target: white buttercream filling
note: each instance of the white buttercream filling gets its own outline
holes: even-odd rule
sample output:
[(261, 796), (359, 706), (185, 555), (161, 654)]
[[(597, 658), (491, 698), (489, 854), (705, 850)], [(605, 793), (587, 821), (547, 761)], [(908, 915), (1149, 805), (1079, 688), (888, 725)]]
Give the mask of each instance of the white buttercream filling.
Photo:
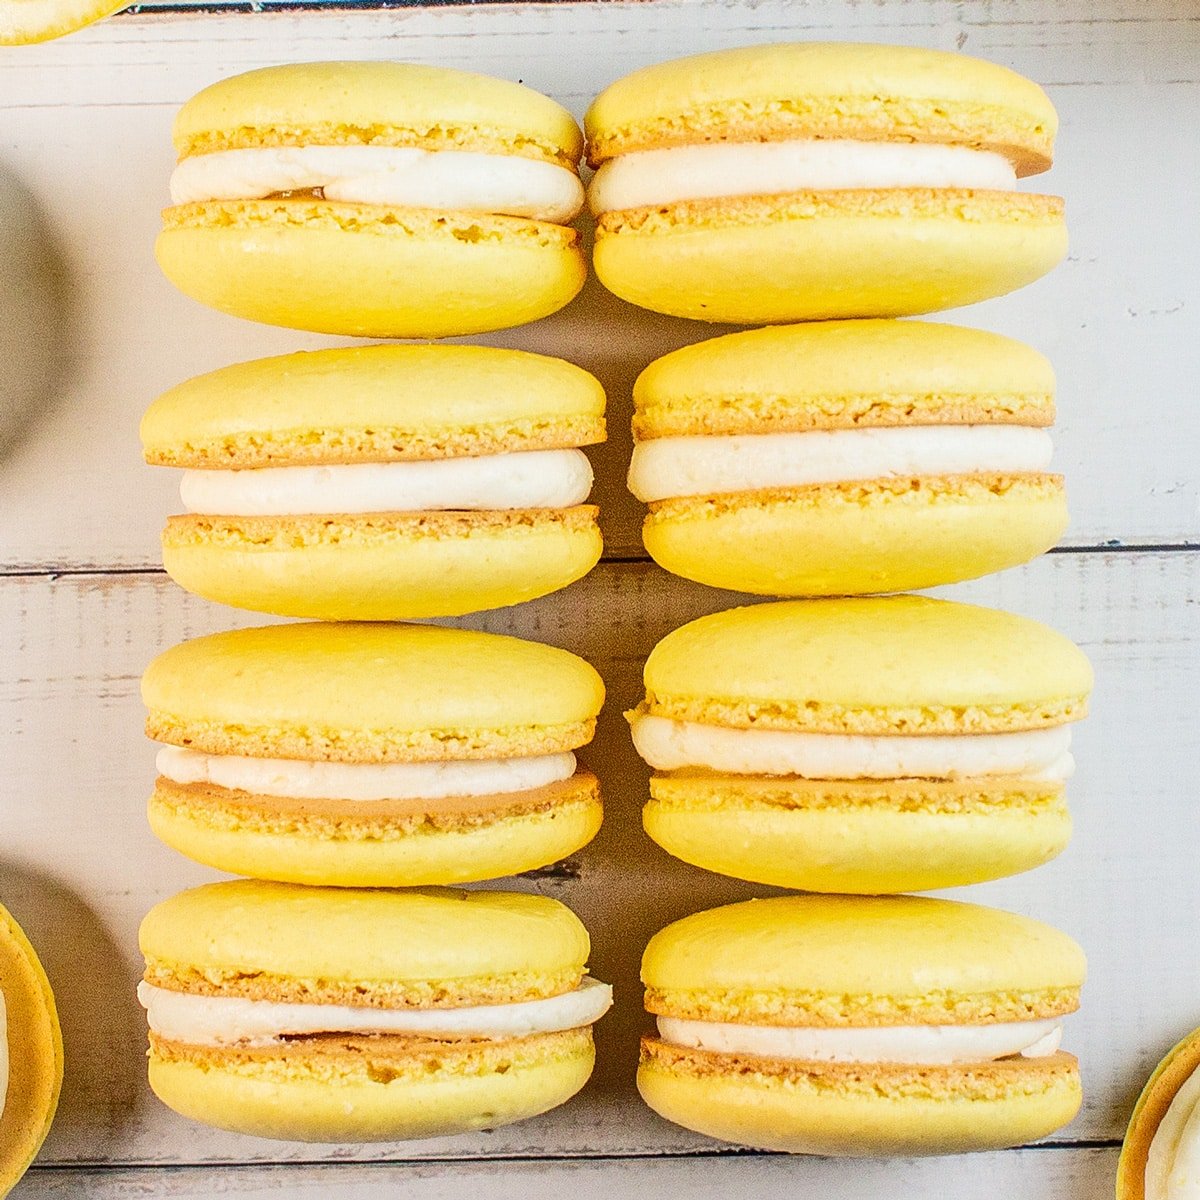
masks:
[(560, 223), (570, 222), (584, 206), (584, 188), (574, 171), (551, 162), (519, 156), (448, 150), (432, 151), (407, 146), (312, 146), (231, 149), (189, 157), (178, 163), (170, 179), (170, 190), (173, 203), (260, 199), (286, 192), (319, 189), (328, 200), (380, 205), (515, 216)]
[(1149, 1149), (1145, 1173), (1144, 1200), (1195, 1200), (1200, 1197), (1200, 1070), (1187, 1078), (1174, 1097), (1153, 1135)]
[(951, 188), (1011, 191), (1018, 185), (1012, 163), (999, 153), (949, 145), (812, 139), (770, 142), (718, 143), (625, 153), (600, 165), (588, 188), (588, 202), (593, 214), (693, 200), (823, 190), (894, 188)]
[(181, 479), (181, 500), (188, 511), (213, 515), (240, 516), (267, 516), (457, 510), (492, 510), (569, 507), (584, 502), (591, 490), (594, 475), (587, 456), (579, 449), (556, 449), (448, 459), (318, 466), (273, 467), (233, 470), (187, 470)]
[(475, 1038), (502, 1040), (579, 1028), (596, 1022), (612, 1004), (612, 987), (586, 976), (575, 990), (557, 996), (509, 1004), (437, 1009), (385, 1009), (329, 1004), (282, 1003), (234, 997), (205, 996), (167, 990), (141, 981), (137, 989), (138, 999), (147, 1011), (150, 1030), (169, 1040), (196, 1045), (266, 1045), (286, 1037), (325, 1033), (360, 1034), (399, 1034), (432, 1038)]
[(1061, 1042), (1062, 1026), (1057, 1018), (985, 1025), (863, 1027), (795, 1027), (747, 1025), (659, 1016), (657, 1020), (660, 1036), (669, 1043), (716, 1052), (819, 1062), (840, 1062), (934, 1064), (987, 1061), (1013, 1056), (1044, 1057), (1055, 1054)]
[(157, 751), (156, 766), (160, 775), (179, 784), (203, 783), (259, 795), (298, 799), (334, 799), (354, 801), (431, 800), (462, 796), (480, 796), (521, 792), (570, 778), (577, 767), (573, 753), (490, 760), (457, 760), (403, 763), (350, 763), (260, 758), (231, 755), (210, 755), (175, 746), (164, 746)]
[(1071, 732), (1067, 726), (992, 734), (901, 736), (848, 735), (723, 727), (675, 720), (640, 712), (631, 717), (633, 741), (640, 756), (658, 771), (700, 768), (736, 775), (795, 776), (817, 779), (969, 778), (983, 776), (1016, 776), (1046, 780), (1068, 779), (1075, 765), (1069, 751)]
[(8, 1091), (10, 1075), (7, 1010), (6, 999), (0, 990), (0, 1116), (3, 1113)]
[(679, 436), (639, 442), (634, 449), (628, 475), (629, 491), (645, 502), (670, 498), (896, 477), (956, 475), (960, 474), (1044, 472), (1050, 465), (1053, 440), (1044, 429), (1018, 426), (981, 425), (977, 426), (917, 426), (719, 436)]

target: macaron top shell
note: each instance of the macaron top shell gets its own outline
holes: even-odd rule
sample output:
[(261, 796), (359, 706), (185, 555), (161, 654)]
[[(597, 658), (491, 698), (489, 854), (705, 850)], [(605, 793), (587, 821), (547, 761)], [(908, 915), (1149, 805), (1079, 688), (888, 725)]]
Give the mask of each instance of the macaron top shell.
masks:
[(651, 938), (642, 961), (649, 1011), (694, 1019), (782, 1025), (853, 1026), (986, 1023), (1047, 1017), (1075, 1009), (1087, 966), (1078, 944), (1064, 934), (1030, 918), (969, 904), (917, 897), (858, 897), (798, 895), (744, 902), (699, 913), (671, 924)]
[(142, 697), (149, 711), (146, 729), (149, 737), (209, 753), (352, 762), (423, 761), (504, 757), (562, 752), (589, 742), (604, 695), (602, 680), (590, 664), (562, 649), (510, 637), (427, 625), (310, 623), (231, 631), (183, 642), (153, 660), (142, 679)]
[(646, 711), (662, 717), (735, 727), (881, 735), (1004, 732), (1056, 725), (1084, 717), (1092, 681), (1091, 667), (1083, 653), (1062, 635), (1034, 621), (1005, 612), (930, 598), (906, 596), (788, 601), (744, 607), (702, 617), (670, 633), (654, 648), (645, 665)]
[(231, 468), (414, 460), (580, 446), (604, 440), (605, 394), (599, 382), (586, 371), (560, 359), (519, 351), (484, 346), (364, 346), (297, 353), (236, 364), (192, 379), (162, 394), (145, 413), (140, 430), (146, 458), (152, 464), (199, 468)]
[(507, 154), (542, 159), (574, 168), (582, 153), (582, 135), (571, 113), (549, 98), (519, 83), (449, 68), (394, 62), (332, 62), (277, 65), (233, 76), (204, 89), (179, 109), (172, 135), (179, 157), (244, 147), (326, 144), (386, 145)]
[(948, 144), (998, 152), (1009, 158), (1022, 176), (1045, 170), (1051, 163), (1057, 116), (1047, 96), (1035, 83), (1002, 66), (956, 53), (914, 47), (845, 43), (797, 42), (723, 50), (646, 67), (611, 84), (593, 103), (585, 118), (589, 160), (594, 165), (622, 153), (710, 142), (827, 138)]
[(770, 327), (737, 333), (686, 346), (649, 364), (634, 384), (634, 433), (639, 439), (700, 434), (714, 435), (937, 424), (1017, 424), (1046, 427), (1054, 421), (1055, 376), (1048, 359), (1027, 345), (993, 333), (937, 323), (889, 320), (845, 320)]
[(144, 919), (138, 936), (150, 983), (176, 990), (264, 999), (322, 1001), (355, 993), (352, 1004), (376, 1007), (446, 1007), (514, 1001), (559, 994), (578, 985), (591, 947), (585, 927), (567, 907), (550, 898), (523, 894), (432, 888), (402, 890), (322, 888), (241, 879), (194, 888), (158, 904)]

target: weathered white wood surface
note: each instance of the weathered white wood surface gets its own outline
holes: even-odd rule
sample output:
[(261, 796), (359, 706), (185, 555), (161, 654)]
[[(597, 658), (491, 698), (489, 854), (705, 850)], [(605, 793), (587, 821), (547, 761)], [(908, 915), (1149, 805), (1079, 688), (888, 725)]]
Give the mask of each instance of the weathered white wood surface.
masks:
[[(0, 466), (0, 892), (42, 950), (58, 994), (67, 1042), (68, 1076), (59, 1118), (38, 1167), (14, 1196), (308, 1195), (440, 1197), (485, 1187), (498, 1198), (575, 1191), (582, 1197), (657, 1188), (683, 1195), (951, 1196), (1092, 1197), (1108, 1191), (1123, 1123), (1142, 1080), (1162, 1051), (1200, 1019), (1200, 958), (1193, 929), (1198, 908), (1195, 691), (1200, 658), (1200, 555), (1178, 547), (1199, 542), (1200, 288), (1195, 276), (1200, 159), (1189, 116), (1200, 97), (1200, 5), (1193, 0), (992, 0), (682, 2), (563, 4), (229, 15), (159, 12), (186, 4), (153, 4), (48, 47), (0, 50), (0, 244), (41, 287), (0, 293), (0, 382), (30, 402), (35, 416)], [(1075, 517), (1065, 554), (947, 593), (1040, 616), (1080, 641), (1098, 666), (1096, 714), (1079, 732), (1075, 841), (1061, 860), (1022, 878), (969, 890), (969, 898), (1029, 912), (1070, 930), (1090, 952), (1092, 979), (1067, 1039), (1083, 1060), (1087, 1098), (1083, 1115), (1049, 1147), (960, 1161), (853, 1164), (729, 1156), (649, 1114), (631, 1089), (641, 1012), (636, 963), (647, 935), (681, 913), (762, 891), (677, 865), (639, 833), (646, 772), (632, 754), (620, 712), (637, 698), (641, 659), (666, 630), (736, 598), (676, 581), (642, 562), (611, 562), (565, 594), (470, 623), (562, 644), (591, 658), (607, 678), (611, 701), (589, 761), (604, 779), (609, 816), (600, 839), (565, 867), (520, 882), (572, 903), (594, 932), (596, 972), (618, 984), (618, 1009), (600, 1026), (601, 1066), (586, 1093), (558, 1114), (492, 1134), (405, 1146), (322, 1148), (260, 1142), (199, 1128), (162, 1109), (144, 1087), (144, 1027), (131, 990), (138, 973), (135, 925), (155, 900), (211, 876), (155, 843), (142, 818), (153, 753), (141, 737), (137, 677), (154, 653), (184, 637), (258, 620), (189, 599), (156, 573), (158, 528), (175, 503), (173, 474), (140, 466), (135, 429), (143, 407), (163, 387), (229, 361), (335, 342), (214, 315), (171, 291), (150, 254), (171, 161), (168, 129), (176, 105), (213, 78), (269, 62), (334, 57), (405, 57), (522, 78), (582, 112), (595, 90), (636, 65), (696, 50), (790, 37), (845, 38), (955, 47), (1012, 65), (1047, 85), (1063, 117), (1059, 161), (1045, 186), (1068, 196), (1073, 246), (1069, 263), (1026, 291), (949, 317), (1028, 339), (1052, 356), (1060, 373), (1059, 465), (1067, 472)], [(485, 340), (565, 355), (596, 371), (610, 390), (612, 441), (595, 456), (611, 558), (640, 558), (639, 509), (622, 490), (631, 379), (652, 356), (711, 334), (709, 328), (627, 309), (593, 283), (572, 307), (536, 325)], [(13, 334), (39, 303), (57, 315), (33, 342)], [(58, 364), (50, 385), (29, 383), (48, 351)], [(489, 1158), (574, 1158), (570, 1164), (484, 1163)]]
[[(1200, 94), (1200, 10), (1178, 0), (1045, 2), (842, 4), (841, 0), (773, 1), (754, 5), (681, 3), (464, 7), (381, 12), (121, 17), (46, 47), (0, 49), (0, 175), (32, 192), (62, 257), (45, 268), (70, 288), (56, 331), (61, 372), (30, 436), (9, 456), (0, 483), (0, 564), (153, 566), (161, 515), (176, 506), (174, 472), (140, 467), (136, 428), (142, 409), (157, 392), (191, 375), (244, 358), (331, 343), (329, 339), (260, 327), (212, 313), (175, 292), (153, 266), (152, 245), (173, 159), (168, 133), (174, 110), (195, 90), (221, 76), (277, 61), (330, 57), (404, 57), (522, 78), (581, 113), (596, 90), (637, 65), (695, 50), (796, 36), (904, 42), (963, 49), (1013, 66), (1047, 85), (1063, 117), (1058, 162), (1050, 175), (1027, 183), (1066, 195), (1074, 249), (1056, 273), (1018, 294), (955, 313), (953, 318), (1027, 339), (1054, 358), (1062, 380), (1057, 464), (1068, 473), (1074, 517), (1067, 544), (1176, 543), (1197, 538), (1197, 491), (1193, 461), (1200, 425), (1194, 382), (1200, 375), (1200, 315), (1193, 252), (1200, 163), (1191, 122)], [(628, 447), (629, 385), (642, 365), (665, 350), (722, 331), (702, 324), (656, 317), (617, 302), (593, 280), (581, 298), (559, 315), (485, 340), (564, 355), (596, 371), (611, 392), (612, 441), (596, 454), (609, 551), (622, 557), (639, 552), (640, 509), (621, 486)]]
[(606, 1200), (637, 1195), (686, 1197), (690, 1200), (727, 1200), (731, 1197), (810, 1196), (833, 1200), (993, 1200), (1095, 1200), (1110, 1191), (1117, 1151), (1107, 1148), (1078, 1150), (1036, 1149), (950, 1160), (898, 1160), (839, 1164), (835, 1191), (828, 1184), (827, 1163), (770, 1156), (712, 1157), (649, 1161), (638, 1159), (585, 1163), (500, 1164), (496, 1163), (313, 1166), (309, 1167), (243, 1166), (203, 1169), (165, 1169), (151, 1174), (135, 1170), (89, 1173), (37, 1168), (13, 1195), (13, 1200), (136, 1200), (168, 1196), (181, 1200), (208, 1200), (216, 1195), (258, 1198), (286, 1196), (290, 1200), (395, 1200), (460, 1200), (465, 1196), (487, 1196), (489, 1200), (526, 1200), (570, 1195), (576, 1200)]

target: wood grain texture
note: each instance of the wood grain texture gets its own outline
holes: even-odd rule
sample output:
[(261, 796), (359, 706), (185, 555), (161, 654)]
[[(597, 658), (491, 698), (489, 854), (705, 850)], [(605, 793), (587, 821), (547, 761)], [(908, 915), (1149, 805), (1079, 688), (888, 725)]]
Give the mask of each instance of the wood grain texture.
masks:
[[(950, 318), (1026, 339), (1051, 355), (1061, 375), (1057, 465), (1067, 473), (1074, 519), (1066, 545), (1176, 543), (1200, 540), (1193, 448), (1200, 439), (1200, 416), (1190, 383), (1200, 374), (1200, 286), (1185, 248), (1195, 236), (1192, 197), (1200, 193), (1200, 158), (1188, 123), (1168, 116), (1195, 108), (1200, 95), (1200, 24), (1170, 0), (1089, 4), (918, 2), (845, 6), (840, 0), (770, 0), (752, 5), (677, 3), (511, 5), (302, 13), (125, 15), (48, 46), (0, 50), (0, 184), (30, 193), (36, 215), (8, 233), (39, 265), (45, 293), (58, 304), (56, 374), (20, 383), (20, 354), (8, 370), (35, 409), (33, 423), (0, 472), (0, 567), (154, 566), (162, 514), (177, 507), (175, 471), (140, 467), (136, 428), (141, 412), (158, 391), (201, 371), (265, 354), (339, 343), (334, 339), (270, 329), (210, 312), (175, 292), (154, 267), (152, 247), (172, 159), (168, 130), (175, 108), (195, 90), (224, 75), (273, 62), (328, 57), (402, 57), (521, 78), (580, 112), (604, 84), (639, 65), (693, 50), (793, 37), (877, 40), (957, 48), (1011, 65), (1047, 85), (1062, 115), (1059, 161), (1051, 175), (1031, 182), (1067, 196), (1073, 245), (1069, 261), (1048, 278), (1017, 294), (950, 314)], [(614, 300), (594, 279), (568, 309), (533, 325), (480, 340), (567, 356), (597, 373), (609, 390), (612, 440), (595, 454), (609, 555), (639, 556), (641, 508), (624, 490), (631, 383), (641, 367), (661, 352), (726, 330), (641, 312)]]
[[(651, 564), (606, 564), (564, 594), (462, 623), (563, 645), (589, 658), (604, 675), (610, 694), (597, 739), (582, 757), (601, 777), (608, 815), (602, 834), (562, 872), (544, 872), (521, 883), (572, 904), (594, 935), (593, 970), (617, 986), (617, 1008), (599, 1027), (600, 1068), (584, 1096), (553, 1115), (493, 1133), (397, 1147), (307, 1147), (271, 1144), (189, 1125), (160, 1106), (144, 1088), (143, 1021), (134, 999), (137, 922), (152, 903), (212, 875), (155, 843), (141, 815), (152, 777), (152, 748), (141, 738), (137, 677), (153, 654), (183, 638), (254, 621), (187, 597), (160, 574), (8, 579), (0, 590), (0, 626), (11, 636), (0, 677), (5, 837), (0, 892), (41, 950), (60, 999), (70, 1068), (62, 1108), (43, 1157), (47, 1162), (206, 1162), (500, 1156), (677, 1153), (710, 1145), (659, 1120), (638, 1102), (632, 1087), (637, 1035), (644, 1026), (636, 963), (651, 932), (686, 912), (770, 890), (722, 879), (675, 862), (647, 841), (638, 827), (647, 771), (634, 755), (621, 713), (639, 699), (641, 662), (654, 643), (677, 624), (736, 602), (734, 594), (673, 582)], [(1068, 1022), (1067, 1045), (1082, 1057), (1087, 1092), (1084, 1113), (1058, 1140), (1118, 1139), (1140, 1082), (1159, 1055), (1198, 1019), (1192, 922), (1179, 917), (1200, 909), (1200, 879), (1190, 865), (1199, 832), (1188, 754), (1195, 735), (1194, 667), (1200, 642), (1200, 553), (1054, 555), (998, 579), (947, 591), (1048, 620), (1082, 645), (1098, 669), (1095, 715), (1077, 730), (1078, 775), (1070, 787), (1077, 834), (1063, 858), (1023, 877), (968, 889), (971, 899), (1037, 915), (1077, 936), (1091, 956), (1083, 1013)]]
[(730, 1197), (819, 1196), (847, 1200), (925, 1200), (929, 1197), (974, 1200), (1018, 1197), (1022, 1200), (1095, 1200), (1111, 1190), (1117, 1155), (1113, 1149), (1058, 1150), (1038, 1149), (956, 1159), (847, 1162), (837, 1164), (836, 1190), (829, 1189), (829, 1162), (753, 1155), (648, 1162), (643, 1160), (531, 1164), (461, 1163), (287, 1167), (227, 1167), (208, 1169), (124, 1169), (95, 1175), (36, 1168), (12, 1194), (12, 1200), (139, 1200), (149, 1197), (206, 1200), (217, 1195), (298, 1200), (391, 1200), (401, 1194), (408, 1200), (460, 1200), (462, 1196), (485, 1195), (491, 1200), (520, 1200), (569, 1194), (579, 1200), (601, 1200), (647, 1193), (701, 1200), (726, 1200)]

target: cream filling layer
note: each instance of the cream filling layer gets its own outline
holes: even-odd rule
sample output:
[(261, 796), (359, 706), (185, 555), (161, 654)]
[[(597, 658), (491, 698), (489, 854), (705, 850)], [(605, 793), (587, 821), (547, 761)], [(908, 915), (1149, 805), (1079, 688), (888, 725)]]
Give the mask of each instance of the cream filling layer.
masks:
[(771, 142), (721, 143), (682, 146), (627, 153), (601, 164), (588, 186), (588, 201), (592, 214), (685, 201), (818, 190), (893, 188), (952, 188), (1012, 191), (1018, 186), (1014, 167), (1002, 154), (950, 145), (809, 139)]
[(1200, 1197), (1200, 1071), (1195, 1071), (1180, 1087), (1154, 1133), (1149, 1149), (1145, 1173), (1144, 1200), (1195, 1200)]
[(572, 753), (504, 759), (393, 763), (347, 763), (249, 757), (232, 755), (210, 755), (171, 745), (159, 749), (155, 764), (160, 775), (181, 785), (201, 783), (258, 795), (297, 799), (332, 799), (364, 802), (413, 799), (434, 801), (450, 797), (521, 793), (572, 777), (577, 761)]
[(474, 1038), (502, 1040), (579, 1028), (596, 1022), (612, 1005), (612, 987), (586, 976), (573, 991), (547, 998), (509, 1004), (439, 1009), (411, 1009), (395, 1010), (337, 1005), (286, 1003), (231, 997), (204, 996), (162, 989), (142, 981), (137, 988), (138, 999), (147, 1012), (150, 1030), (166, 1039), (194, 1045), (267, 1045), (286, 1037), (325, 1033), (360, 1034), (397, 1034), (433, 1038)]
[(903, 736), (844, 735), (725, 727), (680, 721), (636, 711), (630, 719), (635, 748), (644, 760), (659, 771), (699, 768), (735, 775), (797, 776), (814, 779), (870, 779), (927, 778), (951, 780), (984, 776), (1014, 776), (1044, 780), (1063, 780), (1070, 777), (1075, 764), (1069, 750), (1071, 732), (1067, 726), (994, 734)]
[(468, 511), (567, 507), (582, 503), (590, 493), (594, 475), (586, 455), (576, 448), (445, 459), (322, 466), (271, 467), (236, 470), (188, 470), (183, 475), (180, 489), (182, 502), (189, 512), (228, 516), (269, 516), (459, 510)]
[(514, 216), (562, 224), (571, 221), (584, 206), (584, 187), (574, 171), (556, 164), (521, 156), (459, 151), (431, 151), (412, 147), (315, 145), (232, 149), (184, 158), (175, 168), (169, 184), (173, 203), (259, 199), (286, 192), (320, 189), (327, 200), (368, 204)]
[(660, 1037), (673, 1044), (717, 1052), (819, 1062), (937, 1064), (989, 1061), (1013, 1056), (1046, 1057), (1058, 1051), (1063, 1030), (1058, 1018), (986, 1025), (861, 1027), (791, 1027), (746, 1025), (659, 1016), (657, 1020)]
[(752, 435), (671, 437), (639, 442), (634, 449), (628, 475), (629, 490), (645, 503), (670, 498), (896, 477), (1041, 472), (1050, 467), (1052, 440), (1046, 430), (1023, 426), (979, 425), (975, 426), (924, 426), (774, 433)]

